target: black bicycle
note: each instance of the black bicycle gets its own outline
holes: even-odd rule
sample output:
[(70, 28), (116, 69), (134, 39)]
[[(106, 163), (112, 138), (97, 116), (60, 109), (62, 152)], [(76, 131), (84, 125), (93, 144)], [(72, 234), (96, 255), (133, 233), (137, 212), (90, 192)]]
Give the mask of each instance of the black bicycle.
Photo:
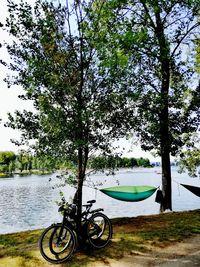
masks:
[(44, 230), (39, 240), (39, 246), (41, 254), (46, 260), (52, 263), (57, 264), (63, 263), (71, 257), (77, 246), (78, 241), (85, 244), (89, 244), (91, 247), (99, 249), (105, 247), (110, 241), (112, 237), (112, 225), (109, 219), (106, 215), (102, 213), (103, 209), (99, 209), (91, 210), (92, 205), (97, 201), (93, 200), (88, 201), (86, 205), (82, 206), (86, 209), (82, 212), (81, 219), (81, 229), (77, 230), (77, 207), (75, 204), (67, 205), (67, 207), (64, 198), (61, 205), (58, 211), (63, 213), (63, 219), (62, 223), (53, 224)]

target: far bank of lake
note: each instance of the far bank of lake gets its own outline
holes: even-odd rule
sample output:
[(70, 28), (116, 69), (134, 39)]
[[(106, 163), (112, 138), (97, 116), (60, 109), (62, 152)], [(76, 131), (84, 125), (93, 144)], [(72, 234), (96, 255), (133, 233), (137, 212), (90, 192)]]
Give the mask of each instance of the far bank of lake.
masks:
[[(60, 189), (52, 189), (52, 187), (57, 181), (56, 174), (42, 176), (34, 175), (21, 177), (17, 176), (10, 178), (0, 179), (0, 234), (42, 228), (47, 226), (61, 219), (57, 211), (57, 206), (55, 201), (60, 199), (59, 192)], [(155, 194), (143, 201), (139, 202), (124, 202), (113, 199), (105, 195), (99, 191), (88, 187), (84, 187), (84, 202), (90, 199), (96, 199), (96, 203), (93, 208), (103, 207), (104, 211), (110, 218), (121, 217), (131, 217), (140, 215), (159, 214), (159, 204), (155, 202)], [(161, 185), (161, 175), (160, 168), (135, 168), (133, 169), (120, 169), (115, 176), (107, 176), (101, 173), (91, 176), (91, 179), (96, 182), (101, 182), (104, 184), (100, 188), (115, 186), (119, 183), (122, 185), (151, 185), (156, 187)], [(179, 174), (176, 167), (172, 167), (173, 211), (182, 211), (187, 210), (200, 209), (200, 199), (184, 188), (179, 184), (180, 182), (198, 186), (200, 187), (200, 180), (197, 178), (190, 178), (186, 173)], [(73, 197), (74, 189), (68, 186), (61, 188), (65, 195), (66, 199)], [(51, 182), (48, 181), (51, 177)]]

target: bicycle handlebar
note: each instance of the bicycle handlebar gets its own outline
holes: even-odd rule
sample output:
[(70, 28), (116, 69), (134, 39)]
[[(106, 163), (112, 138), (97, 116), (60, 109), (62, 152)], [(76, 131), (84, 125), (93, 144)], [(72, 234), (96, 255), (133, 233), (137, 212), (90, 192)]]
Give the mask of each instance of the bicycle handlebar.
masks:
[[(59, 208), (58, 211), (60, 212), (65, 211), (69, 214), (76, 214), (77, 208), (77, 204), (67, 204), (67, 203), (63, 197), (62, 199), (62, 203)], [(81, 206), (86, 208), (86, 210), (82, 213), (85, 214), (90, 213), (90, 209), (95, 202), (96, 204), (96, 200), (90, 200), (86, 202), (89, 203)]]

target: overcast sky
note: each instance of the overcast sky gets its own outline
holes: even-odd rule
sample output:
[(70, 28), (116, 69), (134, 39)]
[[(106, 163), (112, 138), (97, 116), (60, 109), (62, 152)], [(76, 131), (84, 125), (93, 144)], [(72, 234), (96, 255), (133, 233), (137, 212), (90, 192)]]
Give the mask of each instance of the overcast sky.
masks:
[[(3, 81), (9, 71), (6, 67), (0, 65), (0, 118), (3, 120), (0, 124), (0, 151), (12, 151), (17, 152), (20, 148), (11, 143), (10, 139), (19, 139), (20, 133), (14, 129), (4, 127), (4, 123), (6, 122), (7, 118), (7, 113), (9, 112), (14, 113), (15, 110), (21, 110), (25, 109), (29, 110), (33, 108), (30, 102), (21, 100), (17, 96), (23, 93), (22, 88), (18, 86), (14, 86), (10, 88), (7, 88), (7, 84)], [(125, 148), (124, 152), (124, 156), (142, 157), (147, 157), (152, 160), (155, 158), (149, 153), (146, 153), (141, 150), (140, 147), (131, 145), (131, 141), (127, 141), (123, 139), (124, 140), (120, 140), (120, 145)], [(0, 0), (0, 22), (4, 22), (7, 15), (7, 0)], [(10, 60), (5, 48), (0, 48), (0, 58), (6, 61)], [(6, 40), (10, 40), (8, 34), (4, 31), (0, 29), (0, 43)], [(27, 2), (34, 3), (34, 0), (27, 0)], [(19, 2), (19, 0), (15, 0), (15, 2)]]

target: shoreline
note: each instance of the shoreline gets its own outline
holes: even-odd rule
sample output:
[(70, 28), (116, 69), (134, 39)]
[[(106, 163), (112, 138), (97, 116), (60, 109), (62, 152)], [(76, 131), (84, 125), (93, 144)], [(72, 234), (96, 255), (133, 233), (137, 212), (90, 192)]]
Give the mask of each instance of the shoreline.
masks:
[[(124, 220), (127, 221), (132, 220), (136, 220), (144, 217), (145, 218), (149, 218), (147, 217), (153, 218), (155, 215), (155, 217), (165, 215), (183, 213), (196, 212), (196, 211), (200, 213), (200, 209), (198, 207), (197, 209), (193, 209), (180, 211), (173, 211), (167, 210), (162, 213), (147, 214), (141, 215), (137, 215), (133, 217), (134, 216), (126, 217), (124, 216), (120, 217), (108, 218), (110, 219), (112, 223), (117, 224), (115, 223), (122, 222), (122, 224)], [(37, 228), (21, 230), (17, 231), (4, 233), (0, 233), (0, 237), (6, 235), (16, 235), (21, 233), (24, 234), (36, 231), (40, 231), (46, 228), (40, 227), (42, 228)], [(61, 221), (57, 221), (55, 222), (50, 222), (49, 226), (50, 225), (54, 223), (58, 223)]]
[[(169, 257), (173, 257), (174, 249), (185, 242), (186, 246), (189, 241), (191, 250), (198, 244), (200, 250), (200, 209), (192, 211), (163, 213), (158, 215), (148, 215), (126, 218), (127, 217), (112, 219), (113, 229), (113, 236), (112, 241), (106, 248), (99, 250), (88, 250), (84, 251), (79, 249), (74, 253), (71, 260), (61, 265), (56, 265), (60, 267), (80, 267), (85, 266), (89, 267), (100, 266), (127, 267), (142, 255), (142, 258), (147, 255), (152, 257), (152, 253), (155, 253), (156, 264), (161, 256), (161, 261), (165, 261), (162, 256), (172, 245), (173, 249), (169, 253)], [(42, 230), (36, 230), (7, 234), (0, 235), (0, 267), (10, 266), (21, 267), (42, 267), (53, 266), (45, 261), (39, 253), (38, 240), (41, 234)], [(140, 259), (144, 264), (139, 266), (149, 266), (144, 259)], [(125, 265), (119, 265), (121, 261)], [(151, 264), (151, 266), (159, 266), (155, 265)]]

